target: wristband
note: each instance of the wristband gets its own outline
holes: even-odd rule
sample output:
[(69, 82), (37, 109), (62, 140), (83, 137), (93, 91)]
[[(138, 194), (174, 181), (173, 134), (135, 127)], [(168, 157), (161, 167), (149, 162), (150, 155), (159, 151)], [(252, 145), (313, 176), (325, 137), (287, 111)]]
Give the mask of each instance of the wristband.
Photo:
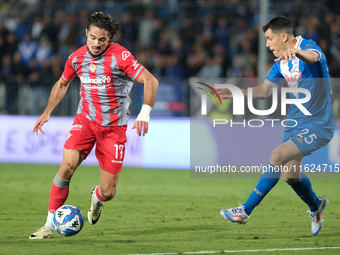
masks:
[(150, 117), (150, 113), (152, 109), (152, 107), (146, 104), (143, 104), (140, 112), (138, 115), (136, 120), (141, 121), (149, 122)]

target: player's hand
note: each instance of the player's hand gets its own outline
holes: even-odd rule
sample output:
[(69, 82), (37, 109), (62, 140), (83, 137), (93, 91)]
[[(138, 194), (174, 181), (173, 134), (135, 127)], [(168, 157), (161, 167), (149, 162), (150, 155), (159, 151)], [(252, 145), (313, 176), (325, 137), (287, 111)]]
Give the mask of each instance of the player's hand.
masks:
[(146, 133), (147, 135), (148, 129), (148, 122), (145, 121), (135, 120), (132, 129), (136, 129), (136, 134), (137, 132), (138, 136), (142, 136), (141, 135), (145, 136)]
[(226, 88), (217, 88), (216, 91), (219, 95), (221, 99), (227, 99), (232, 97), (232, 94), (230, 90)]
[(39, 132), (39, 131), (44, 134), (44, 131), (42, 130), (42, 126), (49, 120), (50, 116), (48, 115), (42, 114), (37, 120), (33, 128), (33, 132), (35, 132), (38, 136)]
[(282, 60), (291, 61), (293, 59), (295, 59), (297, 50), (296, 48), (291, 48), (293, 49), (288, 49), (281, 54), (281, 56), (280, 56), (273, 61), (277, 62)]

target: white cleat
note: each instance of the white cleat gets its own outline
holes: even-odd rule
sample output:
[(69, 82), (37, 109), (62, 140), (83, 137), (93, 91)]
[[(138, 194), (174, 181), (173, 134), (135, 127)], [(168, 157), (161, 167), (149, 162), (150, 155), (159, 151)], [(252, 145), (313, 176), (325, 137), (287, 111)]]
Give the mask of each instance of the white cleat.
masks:
[(229, 221), (241, 224), (246, 224), (248, 221), (249, 217), (245, 211), (245, 207), (242, 205), (240, 205), (240, 206), (236, 208), (224, 209), (221, 210), (220, 213), (224, 218), (229, 220)]
[(29, 239), (42, 239), (53, 238), (54, 234), (54, 232), (51, 228), (47, 226), (44, 226), (39, 229), (37, 229), (37, 231), (33, 233), (29, 236)]
[(323, 226), (323, 220), (322, 218), (324, 210), (327, 208), (327, 204), (329, 203), (328, 199), (324, 196), (319, 196), (321, 197), (317, 197), (320, 199), (320, 203), (319, 207), (315, 212), (307, 211), (310, 215), (308, 216), (312, 218), (311, 231), (314, 236), (318, 234), (322, 228)]
[(93, 194), (96, 190), (98, 186), (96, 186), (92, 188), (91, 193), (91, 205), (89, 210), (88, 211), (88, 220), (91, 225), (96, 224), (100, 217), (102, 212), (103, 206), (103, 202), (94, 203), (93, 198)]

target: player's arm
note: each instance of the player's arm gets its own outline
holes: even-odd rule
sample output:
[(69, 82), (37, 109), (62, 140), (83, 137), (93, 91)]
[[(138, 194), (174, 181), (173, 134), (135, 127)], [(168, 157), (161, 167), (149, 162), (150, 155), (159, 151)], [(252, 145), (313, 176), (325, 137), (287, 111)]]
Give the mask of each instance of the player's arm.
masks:
[(52, 89), (46, 106), (42, 114), (37, 120), (33, 128), (33, 132), (35, 132), (38, 136), (38, 132), (40, 129), (40, 132), (45, 133), (42, 129), (43, 124), (47, 122), (48, 121), (53, 110), (59, 103), (65, 95), (70, 83), (71, 82), (66, 82), (64, 81), (60, 78), (55, 84)]
[(155, 103), (158, 87), (159, 82), (158, 81), (147, 69), (144, 69), (140, 76), (137, 79), (137, 81), (144, 84), (144, 99), (141, 111), (140, 112), (136, 119), (132, 128), (137, 130), (136, 131), (139, 136), (143, 135), (144, 136), (148, 131), (148, 122), (150, 118), (150, 113)]
[[(252, 98), (257, 99), (263, 99), (267, 98), (272, 95), (272, 90), (273, 86), (268, 84), (269, 83), (264, 82), (260, 85), (252, 88)], [(248, 89), (242, 89), (243, 92), (245, 96), (248, 96)]]
[[(252, 88), (252, 93), (253, 93), (252, 97), (256, 99), (264, 99), (272, 95), (272, 86), (264, 82), (260, 85)], [(226, 88), (219, 88), (221, 89), (216, 89), (217, 92), (222, 99), (226, 99), (234, 97), (233, 96), (230, 90)], [(244, 95), (244, 96), (248, 96), (248, 89), (241, 89)]]
[(288, 49), (282, 53), (280, 57), (277, 58), (273, 61), (277, 62), (285, 59), (287, 61), (292, 59), (293, 58), (297, 57), (302, 61), (308, 64), (312, 64), (318, 61), (320, 56), (319, 55), (319, 54), (314, 51), (310, 50), (303, 50), (295, 48), (291, 48), (293, 49)]

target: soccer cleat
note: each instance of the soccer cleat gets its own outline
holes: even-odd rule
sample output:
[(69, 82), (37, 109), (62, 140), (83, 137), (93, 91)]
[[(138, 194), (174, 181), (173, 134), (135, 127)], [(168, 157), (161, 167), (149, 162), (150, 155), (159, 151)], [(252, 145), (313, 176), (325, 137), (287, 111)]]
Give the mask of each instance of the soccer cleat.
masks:
[(224, 218), (230, 220), (228, 221), (235, 222), (241, 224), (246, 224), (248, 221), (249, 217), (245, 211), (245, 207), (244, 206), (240, 204), (240, 206), (236, 208), (226, 209), (222, 209), (220, 212), (220, 213)]
[(328, 203), (329, 203), (328, 199), (324, 196), (319, 196), (321, 197), (317, 197), (320, 199), (320, 203), (319, 207), (315, 212), (307, 211), (310, 215), (308, 216), (312, 218), (311, 231), (314, 236), (318, 234), (323, 226), (323, 218), (322, 220), (323, 213), (326, 208)]
[(37, 229), (37, 231), (33, 233), (29, 236), (29, 239), (40, 239), (53, 238), (54, 234), (54, 232), (51, 228), (47, 226), (44, 226), (39, 229)]
[(96, 224), (99, 219), (101, 215), (103, 206), (104, 206), (102, 201), (98, 202), (99, 203), (94, 203), (93, 199), (93, 195), (96, 190), (98, 186), (96, 186), (92, 188), (91, 193), (92, 194), (91, 199), (91, 205), (89, 210), (88, 211), (88, 220), (90, 224)]

